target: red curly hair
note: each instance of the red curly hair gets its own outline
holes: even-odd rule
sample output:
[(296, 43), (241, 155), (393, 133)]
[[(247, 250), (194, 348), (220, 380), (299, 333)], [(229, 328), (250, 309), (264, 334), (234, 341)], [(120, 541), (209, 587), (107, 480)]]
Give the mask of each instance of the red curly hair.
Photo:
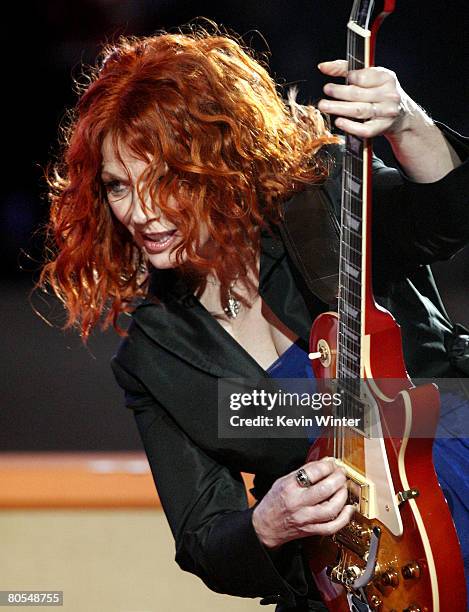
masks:
[[(201, 283), (209, 270), (217, 274), (223, 288), (237, 277), (245, 278), (258, 253), (261, 228), (280, 221), (279, 203), (307, 184), (324, 180), (328, 173), (328, 157), (317, 154), (322, 145), (338, 141), (328, 130), (320, 112), (312, 106), (299, 106), (292, 91), (285, 103), (264, 66), (236, 38), (216, 30), (210, 33), (200, 26), (184, 33), (162, 33), (146, 37), (123, 37), (103, 50), (100, 66), (93, 69), (66, 131), (62, 159), (47, 176), (51, 203), (50, 218), (46, 226), (47, 249), (52, 255), (42, 268), (37, 286), (49, 284), (66, 307), (68, 317), (63, 329), (76, 325), (84, 342), (104, 314), (103, 330), (112, 323), (119, 335), (127, 334), (116, 322), (121, 312), (132, 312), (134, 298), (147, 294), (149, 273), (142, 272), (143, 256), (128, 230), (112, 215), (100, 179), (103, 138), (109, 133), (116, 144), (123, 143), (138, 158), (148, 162), (144, 183), (151, 199), (181, 233), (183, 242), (175, 247), (178, 264), (185, 250), (188, 256), (180, 271), (196, 272)], [(201, 221), (205, 222), (218, 250), (216, 258), (204, 259), (195, 247)], [(161, 180), (157, 170), (163, 159), (169, 170)], [(178, 201), (177, 211), (167, 203), (170, 195)]]

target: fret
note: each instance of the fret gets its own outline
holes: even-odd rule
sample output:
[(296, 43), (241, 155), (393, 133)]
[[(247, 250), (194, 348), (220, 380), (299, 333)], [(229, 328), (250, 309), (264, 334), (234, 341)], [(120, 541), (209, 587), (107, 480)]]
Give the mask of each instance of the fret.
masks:
[(363, 162), (363, 161), (362, 157), (356, 154), (351, 150), (347, 148), (346, 147), (345, 154), (345, 155), (362, 164)]
[[(343, 371), (348, 370), (348, 372), (353, 374), (360, 369), (360, 365), (358, 360), (353, 360), (348, 356), (344, 353), (343, 347), (341, 347), (341, 353), (339, 353), (339, 366), (342, 366)], [(351, 380), (355, 376), (350, 376)]]
[[(344, 337), (344, 341), (349, 342), (358, 342), (361, 338), (361, 328), (360, 321), (353, 319), (349, 321), (342, 318), (342, 324), (339, 328), (339, 335), (341, 332)], [(349, 333), (349, 336), (346, 336), (346, 332), (340, 330), (344, 330), (347, 329)]]
[(358, 174), (350, 170), (351, 169), (344, 168), (344, 171), (345, 175), (349, 177), (349, 180), (353, 181), (355, 183), (359, 183), (360, 187), (362, 182), (360, 176), (358, 176)]
[[(342, 283), (342, 289), (348, 293), (347, 298), (357, 298), (357, 302), (361, 297), (361, 289), (359, 281), (353, 278), (353, 276), (346, 276), (345, 279), (346, 281), (350, 281), (349, 283), (345, 284)], [(356, 305), (360, 308), (360, 303)]]
[(347, 275), (347, 273), (342, 269), (342, 276), (340, 280), (340, 287), (346, 291), (353, 297), (360, 298), (362, 293), (361, 290), (361, 278), (356, 278), (352, 276)]
[(353, 193), (358, 194), (360, 193), (362, 187), (361, 180), (360, 182), (356, 181), (351, 178), (349, 178), (349, 186)]
[(351, 199), (361, 202), (362, 201), (360, 196), (356, 195), (357, 194), (353, 192), (346, 188), (344, 190), (351, 198)]
[[(343, 340), (343, 344), (339, 347), (339, 356), (344, 346), (347, 346), (354, 351), (354, 354), (359, 355), (360, 355), (361, 348), (359, 343), (354, 341), (348, 341), (350, 340), (344, 338)], [(347, 344), (344, 343), (347, 342)]]
[[(347, 311), (348, 304), (340, 304), (340, 308), (339, 316), (343, 316), (343, 321), (351, 328), (355, 329), (355, 325), (358, 331), (360, 330), (361, 318), (355, 318), (349, 315)], [(355, 308), (354, 311), (358, 312)]]
[(342, 306), (343, 310), (348, 317), (354, 319), (352, 320), (356, 320), (359, 313), (359, 311), (355, 309), (349, 304), (343, 304)]
[[(350, 378), (354, 378), (356, 377), (356, 373), (344, 366), (341, 367), (342, 371)], [(339, 364), (340, 366), (340, 361)]]
[(349, 227), (345, 226), (343, 226), (343, 230), (348, 232), (353, 235), (359, 238), (361, 242), (361, 236), (362, 237), (360, 233), (356, 231)]
[[(345, 309), (349, 302), (345, 302), (341, 301), (339, 305), (339, 311), (340, 309), (339, 315), (344, 315), (342, 316), (347, 317), (347, 319), (343, 318), (344, 323), (348, 324), (350, 322), (354, 322), (358, 324), (360, 323), (360, 319), (359, 318), (349, 317)], [(360, 305), (359, 303), (352, 305), (351, 307), (358, 311)], [(356, 301), (359, 302), (358, 297), (359, 296), (353, 296), (357, 298)], [(354, 308), (355, 307), (358, 307), (358, 308)]]
[(339, 330), (339, 334), (345, 335), (349, 337), (352, 341), (357, 341), (360, 337), (359, 335), (354, 333), (346, 327), (342, 326)]
[(356, 254), (351, 252), (347, 250), (348, 248), (348, 244), (344, 242), (344, 248), (340, 258), (341, 263), (347, 264), (345, 263), (351, 264), (356, 268), (360, 268), (361, 257)]
[(348, 168), (344, 167), (344, 172), (346, 175), (351, 176), (355, 178), (361, 182), (361, 180), (357, 173), (353, 171), (353, 166), (352, 168)]
[(339, 347), (339, 354), (340, 356), (343, 347), (346, 346), (353, 350), (355, 355), (360, 355), (361, 350), (360, 343), (357, 341), (353, 341), (345, 337), (344, 338), (342, 333), (342, 343)]
[(342, 344), (339, 348), (338, 355), (339, 353), (339, 360), (341, 359), (341, 355), (343, 356), (342, 359), (344, 362), (344, 357), (348, 357), (344, 354), (345, 347), (348, 347), (356, 357), (355, 361), (359, 358), (361, 350), (359, 344), (355, 342), (353, 343), (350, 342), (346, 344)]
[(349, 350), (348, 346), (342, 346), (341, 349), (342, 351), (342, 355), (346, 354), (345, 355), (350, 359), (351, 359), (356, 362), (359, 357), (360, 356), (354, 353)]
[(359, 286), (357, 286), (357, 290), (355, 290), (352, 286), (340, 285), (340, 290), (345, 292), (352, 298), (357, 298), (358, 301), (361, 297), (361, 291)]
[(343, 322), (351, 329), (353, 329), (353, 331), (359, 332), (360, 330), (360, 324), (361, 320), (358, 318), (349, 317), (345, 311), (345, 310), (342, 306), (341, 309), (341, 313), (338, 313), (348, 318), (343, 318)]
[(349, 274), (355, 278), (355, 279), (359, 277), (361, 273), (360, 269), (358, 269), (346, 261), (344, 264), (345, 268), (347, 274)]
[[(344, 255), (343, 259), (346, 260), (344, 259), (352, 260), (358, 263), (361, 262), (362, 255), (362, 251), (356, 248), (350, 244), (344, 242), (344, 248), (345, 248), (348, 255), (347, 259)], [(360, 241), (359, 246), (361, 246), (361, 242)]]
[(349, 329), (354, 331), (357, 335), (357, 336), (361, 336), (361, 322), (354, 319), (348, 319), (347, 321), (343, 318), (342, 320), (343, 324), (347, 326)]
[(361, 220), (355, 215), (351, 212), (347, 211), (345, 213), (345, 219), (347, 223), (347, 226), (352, 228), (355, 231), (359, 229), (361, 225)]
[(341, 363), (344, 367), (349, 368), (350, 371), (355, 371), (359, 370), (359, 365), (358, 360), (357, 358), (353, 358), (349, 355), (345, 354), (344, 346), (339, 349), (343, 352), (339, 355), (339, 363)]
[(352, 276), (347, 275), (346, 271), (341, 271), (343, 272), (340, 284), (344, 291), (347, 291), (349, 297), (354, 297), (358, 299), (361, 297), (361, 278), (356, 278)]
[(362, 253), (361, 249), (359, 250), (355, 248), (349, 244), (346, 245), (346, 246), (348, 250), (353, 252), (359, 255), (358, 259), (361, 260)]

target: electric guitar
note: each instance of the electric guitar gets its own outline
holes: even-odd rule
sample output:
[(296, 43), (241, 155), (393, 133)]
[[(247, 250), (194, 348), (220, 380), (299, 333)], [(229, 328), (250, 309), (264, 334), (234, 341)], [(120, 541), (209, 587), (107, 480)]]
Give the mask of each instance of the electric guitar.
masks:
[[(306, 539), (306, 547), (310, 569), (324, 601), (330, 611), (437, 612), (464, 612), (466, 608), (465, 580), (461, 553), (452, 518), (436, 477), (432, 461), (432, 440), (439, 415), (439, 393), (434, 383), (416, 387), (408, 377), (403, 358), (400, 328), (390, 314), (374, 302), (371, 282), (371, 142), (346, 134), (343, 169), (338, 313), (327, 312), (317, 318), (311, 331), (310, 351), (320, 357), (312, 361), (315, 377), (323, 387), (334, 383), (341, 394), (342, 402), (330, 434), (317, 440), (308, 452), (307, 461), (332, 456), (345, 467), (350, 482), (355, 483), (350, 496), (357, 506), (352, 522), (332, 536)], [(350, 70), (373, 65), (377, 32), (384, 18), (394, 10), (394, 1), (355, 0), (348, 25), (347, 56)]]

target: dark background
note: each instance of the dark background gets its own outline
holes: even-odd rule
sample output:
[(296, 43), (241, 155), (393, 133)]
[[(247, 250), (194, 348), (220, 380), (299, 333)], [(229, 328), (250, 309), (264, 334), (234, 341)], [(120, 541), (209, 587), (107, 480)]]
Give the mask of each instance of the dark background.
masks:
[[(75, 332), (59, 331), (64, 318), (61, 306), (51, 297), (34, 296), (30, 304), (28, 295), (37, 276), (41, 247), (39, 228), (48, 208), (43, 171), (56, 152), (58, 127), (66, 108), (74, 104), (73, 80), (80, 77), (82, 64), (93, 64), (101, 43), (115, 39), (120, 34), (148, 35), (160, 28), (173, 28), (199, 16), (206, 16), (245, 36), (245, 40), (260, 51), (270, 50), (270, 68), (279, 83), (298, 83), (301, 102), (316, 101), (321, 97), (321, 86), (326, 82), (316, 68), (317, 62), (344, 56), (345, 28), (352, 2), (319, 0), (194, 2), (176, 0), (144, 1), (85, 0), (72, 2), (52, 0), (17, 4), (9, 21), (3, 20), (3, 165), (4, 177), (1, 183), (1, 303), (3, 338), (0, 419), (0, 450), (113, 450), (142, 448), (131, 414), (124, 408), (122, 393), (115, 383), (108, 363), (120, 340), (114, 332), (95, 333), (86, 349)], [(403, 87), (435, 118), (469, 135), (467, 69), (467, 1), (459, 0), (435, 2), (397, 0), (397, 11), (386, 20), (380, 35), (375, 63), (395, 70)], [(469, 324), (467, 289), (469, 277), (469, 253), (467, 248), (448, 261), (433, 267), (445, 302), (454, 319)], [(385, 141), (376, 140), (375, 151), (389, 163), (393, 162)], [(34, 313), (33, 306), (56, 325), (52, 328)]]

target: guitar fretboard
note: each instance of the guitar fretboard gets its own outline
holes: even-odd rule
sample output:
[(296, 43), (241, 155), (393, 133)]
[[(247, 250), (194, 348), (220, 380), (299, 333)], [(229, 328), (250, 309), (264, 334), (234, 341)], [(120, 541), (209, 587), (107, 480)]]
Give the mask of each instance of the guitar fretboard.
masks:
[[(359, 396), (359, 380), (362, 374), (361, 349), (363, 326), (362, 314), (363, 310), (363, 289), (364, 277), (363, 265), (365, 225), (363, 180), (364, 182), (364, 144), (362, 140), (346, 133), (342, 175), (342, 196), (338, 310), (339, 314), (338, 359), (337, 375), (340, 387), (347, 393), (347, 401), (343, 413), (356, 418), (362, 416), (361, 404), (358, 400)], [(359, 27), (351, 29), (349, 24), (347, 43), (347, 59), (351, 70), (365, 67), (365, 52), (366, 38)]]

